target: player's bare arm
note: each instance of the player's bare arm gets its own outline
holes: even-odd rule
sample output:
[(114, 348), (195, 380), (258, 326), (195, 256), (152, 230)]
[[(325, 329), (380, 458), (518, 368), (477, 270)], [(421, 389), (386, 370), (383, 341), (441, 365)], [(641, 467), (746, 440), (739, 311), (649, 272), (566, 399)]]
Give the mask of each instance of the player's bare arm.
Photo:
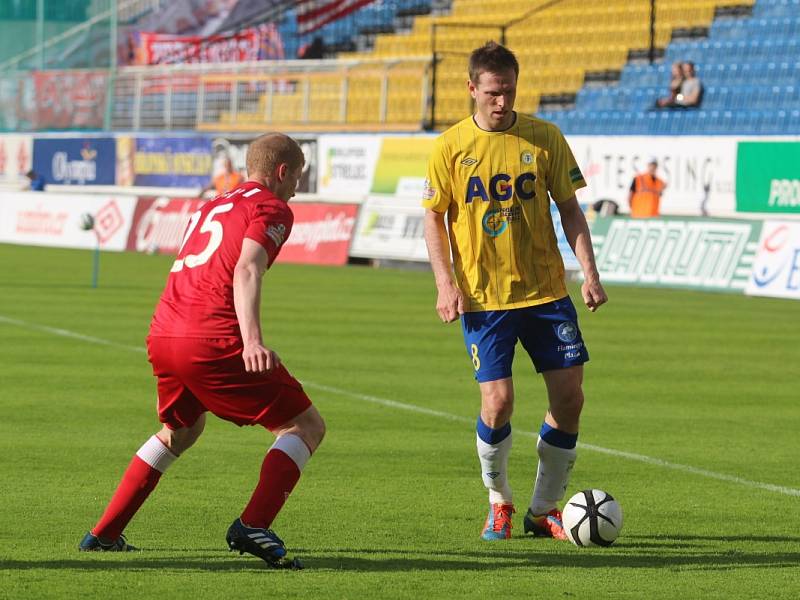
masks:
[(450, 246), (445, 221), (445, 214), (428, 209), (425, 213), (424, 224), (424, 233), (425, 239), (438, 293), (436, 309), (442, 321), (448, 323), (456, 320), (464, 311), (464, 296), (453, 280), (452, 267), (450, 256)]
[(575, 196), (564, 202), (557, 203), (566, 237), (582, 269), (584, 276), (584, 282), (581, 289), (583, 300), (589, 310), (593, 312), (608, 300), (597, 270), (588, 224)]
[(263, 345), (260, 315), (261, 283), (269, 263), (266, 250), (257, 242), (248, 238), (244, 238), (240, 256), (234, 270), (233, 283), (234, 304), (244, 346), (242, 355), (246, 371), (258, 373), (269, 372), (281, 362), (276, 353)]

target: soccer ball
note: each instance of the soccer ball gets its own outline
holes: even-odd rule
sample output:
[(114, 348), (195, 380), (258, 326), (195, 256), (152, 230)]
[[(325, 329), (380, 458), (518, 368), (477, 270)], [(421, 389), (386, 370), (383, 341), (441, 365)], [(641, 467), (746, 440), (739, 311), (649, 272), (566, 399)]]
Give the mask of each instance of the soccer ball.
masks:
[(622, 510), (619, 504), (610, 494), (598, 489), (592, 489), (579, 492), (569, 499), (562, 513), (562, 522), (566, 535), (572, 543), (578, 546), (610, 546), (618, 536), (622, 528), (623, 522)]
[(89, 213), (82, 213), (80, 216), (80, 221), (79, 225), (82, 230), (87, 231), (94, 229), (95, 221), (93, 215)]

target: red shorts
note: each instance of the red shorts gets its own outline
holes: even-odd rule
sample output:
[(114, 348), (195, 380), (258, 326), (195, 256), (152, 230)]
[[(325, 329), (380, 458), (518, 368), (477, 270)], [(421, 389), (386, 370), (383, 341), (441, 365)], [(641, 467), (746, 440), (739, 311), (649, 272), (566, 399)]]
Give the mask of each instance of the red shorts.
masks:
[(190, 338), (147, 337), (148, 357), (157, 378), (159, 420), (172, 430), (193, 425), (202, 413), (208, 411), (239, 426), (260, 424), (268, 429), (277, 428), (305, 411), (311, 404), (300, 383), (282, 365), (269, 373), (249, 373), (245, 371), (242, 355), (242, 341), (234, 338), (202, 339)]

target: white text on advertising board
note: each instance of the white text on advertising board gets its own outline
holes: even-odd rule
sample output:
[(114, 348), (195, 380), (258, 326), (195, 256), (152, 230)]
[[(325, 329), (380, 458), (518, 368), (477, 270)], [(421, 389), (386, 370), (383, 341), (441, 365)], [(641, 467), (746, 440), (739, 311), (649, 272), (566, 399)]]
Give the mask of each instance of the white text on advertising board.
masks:
[(93, 153), (82, 150), (83, 160), (75, 160), (69, 161), (67, 152), (55, 152), (52, 157), (52, 173), (55, 181), (67, 184), (72, 183), (82, 184), (96, 180), (97, 169), (94, 157), (96, 151)]
[(198, 208), (197, 204), (182, 200), (173, 200), (167, 197), (158, 197), (142, 216), (137, 226), (136, 233), (136, 244), (135, 249), (140, 252), (162, 251), (168, 253), (176, 251), (192, 212)]
[(772, 179), (770, 186), (769, 206), (790, 207), (795, 207), (800, 206), (800, 180), (778, 179)]
[(324, 219), (304, 222), (299, 222), (294, 225), (290, 238), (286, 241), (286, 246), (301, 245), (309, 252), (314, 252), (320, 244), (335, 242), (345, 242), (350, 240), (355, 223), (355, 218), (340, 212), (335, 215), (325, 215)]
[(699, 287), (721, 289), (744, 288), (750, 269), (740, 265), (744, 253), (752, 255), (756, 245), (750, 242), (753, 227), (748, 223), (700, 221), (678, 221), (614, 219), (605, 237), (597, 240), (603, 242), (598, 255), (598, 267), (607, 281)]

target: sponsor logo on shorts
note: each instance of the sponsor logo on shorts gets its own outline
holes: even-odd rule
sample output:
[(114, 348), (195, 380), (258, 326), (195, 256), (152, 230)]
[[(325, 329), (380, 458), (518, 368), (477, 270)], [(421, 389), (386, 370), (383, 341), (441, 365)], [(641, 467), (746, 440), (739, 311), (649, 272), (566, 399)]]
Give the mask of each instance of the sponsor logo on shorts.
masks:
[(578, 329), (575, 323), (570, 321), (561, 323), (557, 328), (556, 333), (560, 340), (567, 343), (570, 343), (575, 340), (578, 334)]
[(583, 342), (578, 342), (574, 344), (558, 345), (556, 348), (557, 351), (561, 352), (578, 350), (583, 347)]

